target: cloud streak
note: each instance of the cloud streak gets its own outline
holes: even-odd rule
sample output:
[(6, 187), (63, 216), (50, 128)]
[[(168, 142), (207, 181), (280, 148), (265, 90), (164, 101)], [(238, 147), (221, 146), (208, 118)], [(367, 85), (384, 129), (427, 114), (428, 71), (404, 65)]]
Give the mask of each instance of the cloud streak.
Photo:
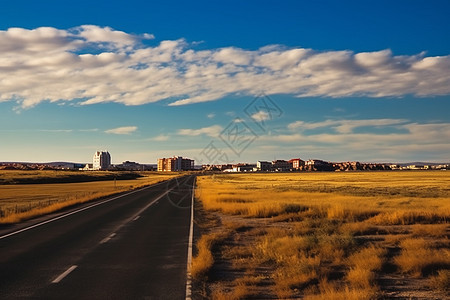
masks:
[(398, 125), (409, 121), (405, 119), (366, 119), (364, 120), (327, 120), (319, 122), (310, 122), (298, 121), (288, 124), (288, 129), (293, 130), (310, 130), (314, 129), (330, 127), (334, 129), (338, 133), (351, 133), (355, 128), (366, 127), (378, 127)]
[(166, 100), (172, 105), (182, 105), (217, 100), (228, 95), (287, 94), (299, 97), (332, 97), (363, 96), (374, 97), (414, 95), (421, 96), (450, 94), (450, 55), (429, 57), (422, 53), (415, 55), (395, 55), (389, 50), (358, 53), (351, 51), (319, 51), (301, 48), (289, 48), (279, 45), (272, 45), (251, 51), (233, 47), (205, 50), (196, 50), (183, 39), (162, 41), (156, 46), (142, 41), (154, 39), (152, 34), (135, 35), (105, 27), (83, 25), (69, 30), (46, 27), (33, 29), (13, 28), (0, 32), (0, 101), (14, 101), (24, 108), (31, 107), (45, 101), (55, 102), (72, 101), (83, 104), (114, 102), (130, 105), (139, 105)]
[[(422, 145), (426, 150), (436, 146), (438, 150), (444, 148), (450, 151), (450, 144), (446, 143), (450, 138), (450, 123), (430, 123), (424, 124), (416, 123), (403, 119), (373, 119), (369, 120), (327, 120), (319, 122), (307, 122), (299, 121), (289, 124), (288, 129), (292, 132), (274, 136), (266, 135), (259, 138), (262, 142), (303, 143), (308, 143), (309, 145), (326, 144), (354, 150), (360, 149), (369, 150), (385, 148), (402, 150), (413, 145)], [(373, 132), (372, 129), (377, 127), (385, 127), (386, 131), (382, 133)], [(323, 128), (325, 132), (315, 133), (308, 132), (309, 129)], [(354, 132), (355, 128), (367, 127), (370, 130), (363, 132)]]
[(213, 126), (201, 128), (199, 129), (180, 129), (178, 132), (179, 135), (190, 136), (195, 136), (206, 135), (212, 137), (218, 137), (219, 135), (223, 130), (222, 126), (218, 125), (213, 125)]
[(138, 129), (136, 126), (126, 126), (124, 127), (120, 127), (112, 129), (106, 130), (105, 133), (111, 134), (124, 135), (128, 135), (134, 132)]

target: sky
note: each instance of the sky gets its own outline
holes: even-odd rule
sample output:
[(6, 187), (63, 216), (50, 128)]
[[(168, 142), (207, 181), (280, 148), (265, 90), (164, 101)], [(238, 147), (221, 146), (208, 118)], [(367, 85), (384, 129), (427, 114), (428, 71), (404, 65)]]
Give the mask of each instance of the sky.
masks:
[(197, 164), (217, 164), (293, 158), (372, 162), (450, 162), (450, 1), (399, 0), (395, 1), (156, 1), (57, 1), (53, 0), (31, 1), (4, 1), (0, 13), (0, 161), (49, 162), (56, 161), (91, 162), (95, 150), (108, 150), (115, 164), (128, 160), (143, 163), (156, 163), (157, 158), (177, 155), (194, 159)]

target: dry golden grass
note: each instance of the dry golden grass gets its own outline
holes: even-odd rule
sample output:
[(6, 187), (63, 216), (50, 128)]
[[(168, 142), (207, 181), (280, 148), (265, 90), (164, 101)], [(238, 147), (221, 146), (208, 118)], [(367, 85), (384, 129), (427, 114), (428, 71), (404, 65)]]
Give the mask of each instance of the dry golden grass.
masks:
[(43, 170), (0, 170), (0, 184), (9, 184), (32, 183), (55, 183), (63, 181), (71, 182), (90, 181), (95, 181), (112, 179), (119, 174), (111, 171), (91, 171), (87, 172), (83, 171)]
[(74, 183), (42, 184), (28, 184), (0, 185), (0, 223), (15, 223), (41, 215), (50, 213), (72, 205), (88, 202), (92, 200), (152, 184), (178, 176), (178, 174), (162, 174), (148, 173), (140, 178), (132, 180), (101, 181)]
[(352, 287), (362, 289), (372, 289), (374, 285), (375, 275), (375, 271), (379, 271), (381, 269), (383, 262), (383, 256), (386, 252), (382, 249), (374, 246), (370, 246), (359, 251), (351, 255), (348, 259), (348, 264), (350, 265), (350, 269), (347, 273), (347, 280)]
[(371, 245), (370, 247), (364, 248), (348, 257), (348, 263), (352, 266), (350, 267), (366, 269), (372, 271), (376, 271), (381, 269), (383, 262), (383, 255), (385, 254), (385, 250), (381, 248)]
[[(217, 259), (226, 260), (235, 268), (255, 272), (259, 269), (269, 270), (270, 282), (267, 282), (275, 298), (337, 299), (375, 299), (382, 294), (382, 289), (376, 285), (384, 263), (397, 264), (401, 272), (418, 276), (436, 275), (435, 283), (445, 281), (441, 271), (449, 268), (448, 256), (449, 250), (448, 240), (450, 209), (450, 172), (391, 172), (235, 174), (204, 176), (198, 178), (196, 195), (206, 210), (241, 222), (241, 226), (248, 224), (262, 224), (257, 232), (258, 225), (247, 225), (255, 229), (234, 233), (233, 242), (227, 237)], [(226, 283), (218, 281), (214, 283), (225, 287), (214, 292), (217, 299), (246, 297), (246, 293), (259, 289), (251, 284), (239, 284), (238, 277), (235, 281)], [(415, 249), (407, 240), (420, 240), (420, 237), (438, 239), (437, 247), (425, 247), (421, 241)], [(401, 245), (401, 254), (393, 258), (387, 252), (386, 245)], [(236, 287), (241, 292), (231, 293), (232, 287)]]
[(400, 255), (394, 258), (395, 263), (399, 266), (402, 272), (418, 277), (425, 273), (429, 273), (437, 268), (450, 268), (450, 249), (434, 249), (428, 239), (428, 241), (422, 238), (408, 238), (401, 241), (400, 244), (402, 250)]
[(443, 223), (445, 224), (419, 224), (413, 225), (410, 227), (412, 231), (413, 236), (416, 237), (428, 237), (441, 238), (446, 236), (447, 234), (447, 229), (449, 228), (448, 224)]
[(237, 279), (233, 283), (233, 289), (227, 289), (223, 287), (216, 287), (212, 293), (212, 299), (217, 300), (231, 300), (246, 299), (251, 296), (255, 296), (253, 293), (253, 287), (261, 281), (261, 276), (256, 276), (246, 275)]
[(321, 257), (310, 252), (316, 244), (315, 240), (305, 237), (295, 236), (291, 236), (279, 229), (274, 228), (267, 233), (255, 246), (253, 253), (253, 260), (259, 264), (269, 263), (272, 262), (275, 267), (273, 274), (273, 278), (275, 285), (274, 289), (278, 297), (283, 298), (291, 296), (291, 288), (300, 287), (307, 284), (318, 277), (318, 272), (321, 262)]
[[(382, 225), (446, 222), (450, 214), (450, 176), (445, 172), (376, 172), (372, 173), (358, 173), (344, 174), (340, 173), (276, 174), (251, 174), (215, 175), (211, 178), (207, 177), (199, 177), (198, 182), (199, 193), (206, 210), (219, 210), (225, 213), (243, 215), (251, 217), (267, 217), (274, 216), (295, 210), (300, 210), (304, 207), (315, 207), (320, 209), (327, 217), (339, 219), (343, 218), (357, 220), (369, 218), (372, 223)], [(383, 191), (395, 188), (396, 194), (387, 196), (384, 192), (378, 195), (377, 191)], [(414, 194), (410, 195), (410, 190), (421, 190)], [(424, 181), (417, 175), (427, 175)], [(327, 185), (328, 189), (320, 188)]]
[(197, 243), (197, 256), (193, 257), (191, 269), (191, 274), (194, 279), (202, 279), (206, 277), (210, 268), (213, 266), (214, 260), (212, 253), (212, 249), (215, 243), (222, 241), (227, 235), (226, 231), (221, 233), (212, 233), (205, 235), (203, 235)]
[(434, 289), (439, 290), (446, 291), (450, 291), (450, 270), (446, 269), (448, 270), (439, 270), (437, 274), (438, 275), (432, 276), (429, 280), (429, 286)]
[(345, 232), (355, 236), (360, 235), (373, 234), (378, 232), (378, 228), (377, 227), (367, 223), (368, 222), (349, 222), (341, 225), (340, 230), (340, 232), (346, 233)]
[(249, 291), (247, 286), (243, 284), (239, 283), (235, 283), (233, 290), (231, 290), (227, 291), (219, 288), (213, 291), (212, 294), (212, 299), (215, 300), (235, 300), (244, 299), (249, 295)]
[(377, 299), (377, 289), (369, 287), (370, 288), (353, 288), (346, 286), (341, 286), (337, 284), (329, 282), (325, 279), (320, 281), (318, 288), (318, 292), (307, 293), (304, 299), (311, 300), (368, 300)]

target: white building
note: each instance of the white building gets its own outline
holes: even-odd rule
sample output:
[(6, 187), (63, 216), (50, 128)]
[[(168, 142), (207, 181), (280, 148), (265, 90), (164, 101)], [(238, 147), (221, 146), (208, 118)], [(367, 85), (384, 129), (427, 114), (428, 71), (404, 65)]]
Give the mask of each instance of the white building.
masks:
[(110, 168), (111, 164), (111, 157), (108, 151), (98, 151), (94, 154), (93, 161), (93, 170), (106, 170)]

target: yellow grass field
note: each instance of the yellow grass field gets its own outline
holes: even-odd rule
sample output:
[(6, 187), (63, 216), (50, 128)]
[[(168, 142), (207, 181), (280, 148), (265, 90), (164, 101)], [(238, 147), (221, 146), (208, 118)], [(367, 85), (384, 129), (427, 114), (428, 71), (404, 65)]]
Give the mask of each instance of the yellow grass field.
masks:
[(196, 183), (197, 213), (200, 217), (199, 225), (203, 234), (198, 243), (199, 251), (193, 262), (193, 273), (196, 280), (196, 293), (199, 298), (230, 299), (259, 298), (354, 299), (381, 299), (388, 296), (401, 299), (418, 297), (444, 299), (450, 285), (450, 171), (411, 171), (397, 172), (388, 172), (313, 173), (219, 174), (199, 177)]
[[(130, 180), (115, 180), (67, 183), (37, 184), (10, 184), (0, 185), (0, 223), (16, 223), (37, 216), (52, 212), (68, 206), (93, 200), (97, 198), (102, 197), (152, 184), (178, 176), (177, 172), (173, 174), (148, 172), (142, 172), (143, 177)], [(12, 171), (0, 171), (0, 179), (9, 180), (20, 180), (24, 178), (32, 180), (39, 180), (46, 177), (50, 181), (57, 179), (61, 176), (71, 177), (71, 173), (67, 172), (43, 171), (20, 172)], [(96, 176), (106, 176), (109, 172), (96, 172), (97, 174), (88, 174), (94, 181)], [(81, 172), (72, 172), (77, 176)]]

